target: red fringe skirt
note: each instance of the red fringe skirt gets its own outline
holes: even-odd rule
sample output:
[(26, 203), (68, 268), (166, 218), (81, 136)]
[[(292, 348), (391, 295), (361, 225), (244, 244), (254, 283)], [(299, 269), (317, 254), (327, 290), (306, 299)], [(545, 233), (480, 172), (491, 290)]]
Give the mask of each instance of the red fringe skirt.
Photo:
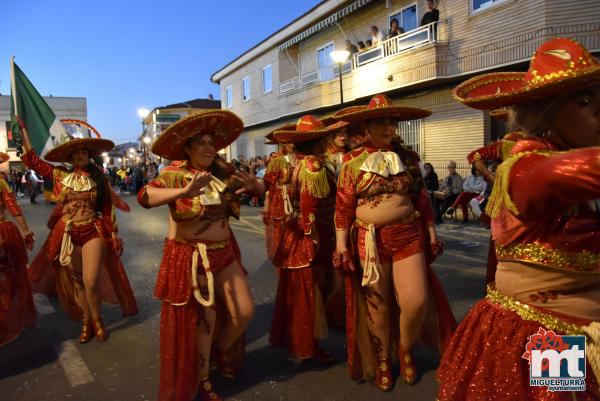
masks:
[[(540, 327), (547, 329), (543, 324), (533, 320), (525, 320), (515, 312), (505, 308), (485, 298), (477, 303), (457, 328), (441, 360), (437, 375), (439, 386), (438, 401), (482, 401), (495, 400), (518, 401), (590, 401), (599, 399), (598, 384), (593, 378), (594, 374), (589, 366), (587, 367), (586, 392), (551, 392), (543, 387), (529, 386), (529, 368), (528, 361), (522, 358), (529, 337), (537, 333)], [(579, 325), (585, 325), (591, 323), (579, 320), (564, 320), (564, 316), (559, 316), (562, 321)]]
[(1, 250), (0, 263), (0, 346), (4, 345), (18, 337), (23, 329), (35, 326), (36, 313), (29, 281), (27, 277), (27, 263), (28, 259), (26, 247), (18, 229), (12, 222), (2, 221), (0, 225), (0, 246)]
[[(74, 279), (68, 267), (61, 266), (58, 260), (65, 228), (65, 222), (60, 218), (54, 225), (44, 244), (31, 264), (28, 273), (30, 283), (34, 293), (40, 293), (50, 296), (57, 296), (62, 308), (72, 320), (79, 321), (83, 315), (74, 298)], [(73, 225), (72, 238), (74, 245), (82, 245), (87, 240), (98, 237), (102, 238), (105, 246), (103, 255), (103, 259), (98, 278), (98, 288), (103, 301), (114, 304), (120, 304), (123, 316), (131, 316), (137, 314), (137, 304), (121, 259), (114, 249), (112, 243), (99, 218), (88, 224)]]
[[(173, 240), (166, 240), (155, 294), (162, 302), (160, 325), (160, 372), (159, 401), (189, 401), (193, 399), (197, 389), (199, 377), (197, 328), (203, 317), (203, 307), (196, 302), (191, 290), (191, 269), (194, 246)], [(230, 242), (232, 247), (223, 252), (223, 249), (208, 250), (208, 257), (216, 275), (236, 260), (240, 261), (237, 243), (232, 235)], [(217, 320), (212, 343), (216, 344), (224, 323), (229, 317), (226, 307), (219, 298), (215, 296), (215, 307), (217, 311)], [(236, 343), (228, 356), (232, 357), (232, 368), (242, 368), (245, 350), (243, 335)]]

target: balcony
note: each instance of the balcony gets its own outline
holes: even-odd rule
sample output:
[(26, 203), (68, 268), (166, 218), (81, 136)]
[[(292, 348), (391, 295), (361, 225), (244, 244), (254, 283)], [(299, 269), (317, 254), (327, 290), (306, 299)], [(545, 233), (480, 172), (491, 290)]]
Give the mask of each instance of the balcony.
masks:
[[(430, 45), (445, 41), (446, 36), (446, 24), (444, 20), (437, 23), (431, 23), (395, 37), (386, 40), (379, 45), (355, 54), (342, 67), (342, 73), (344, 76), (353, 72), (359, 72), (362, 67), (379, 60), (384, 62), (388, 59), (424, 46)], [(307, 87), (333, 80), (339, 77), (339, 66), (334, 65), (303, 73), (297, 78), (290, 79), (280, 83), (279, 92), (282, 95)]]

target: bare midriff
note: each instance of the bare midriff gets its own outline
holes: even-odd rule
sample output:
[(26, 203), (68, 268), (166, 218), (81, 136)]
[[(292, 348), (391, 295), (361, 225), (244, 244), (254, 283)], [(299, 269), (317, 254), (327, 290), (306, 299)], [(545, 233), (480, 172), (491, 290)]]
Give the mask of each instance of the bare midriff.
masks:
[(549, 268), (521, 262), (499, 261), (496, 276), (496, 288), (501, 292), (531, 306), (538, 307), (578, 318), (600, 321), (600, 274), (596, 273), (566, 271), (556, 268)]
[(90, 220), (97, 216), (95, 208), (96, 198), (96, 188), (89, 191), (78, 192), (70, 190), (67, 194), (65, 203), (63, 209), (63, 217), (75, 223)]
[(217, 206), (209, 206), (199, 218), (195, 220), (187, 222), (183, 222), (179, 221), (175, 222), (175, 237), (189, 241), (197, 240), (216, 241), (220, 241), (227, 240), (230, 236), (230, 230), (228, 222), (228, 217), (225, 211), (225, 206), (221, 205)]
[(411, 199), (408, 194), (384, 193), (378, 195), (366, 198), (359, 198), (356, 212), (356, 216), (365, 223), (378, 225), (387, 225), (402, 222), (414, 213), (414, 207)]

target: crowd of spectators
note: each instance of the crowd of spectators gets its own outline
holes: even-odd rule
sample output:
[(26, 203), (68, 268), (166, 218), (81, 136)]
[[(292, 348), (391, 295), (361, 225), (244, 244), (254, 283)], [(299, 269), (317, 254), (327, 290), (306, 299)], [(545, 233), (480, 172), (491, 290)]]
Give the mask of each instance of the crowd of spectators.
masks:
[[(351, 55), (365, 51), (373, 47), (376, 47), (381, 44), (384, 40), (392, 38), (405, 33), (405, 29), (401, 25), (397, 17), (390, 20), (390, 25), (387, 31), (387, 35), (380, 30), (378, 26), (374, 25), (370, 27), (368, 39), (359, 41), (354, 45), (351, 40), (346, 40), (346, 49)], [(433, 0), (428, 0), (427, 3), (428, 11), (423, 16), (421, 20), (421, 26), (427, 25), (431, 23), (439, 21), (439, 11), (435, 6)]]

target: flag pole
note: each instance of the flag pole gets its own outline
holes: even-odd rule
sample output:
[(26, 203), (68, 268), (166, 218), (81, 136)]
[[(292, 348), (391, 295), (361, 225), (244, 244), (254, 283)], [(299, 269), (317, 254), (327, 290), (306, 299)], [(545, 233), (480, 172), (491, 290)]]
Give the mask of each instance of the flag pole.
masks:
[(14, 64), (14, 56), (11, 56), (10, 65), (10, 73), (11, 87), (11, 91), (13, 102), (14, 112), (17, 117), (18, 115), (17, 102), (16, 85), (15, 81)]

